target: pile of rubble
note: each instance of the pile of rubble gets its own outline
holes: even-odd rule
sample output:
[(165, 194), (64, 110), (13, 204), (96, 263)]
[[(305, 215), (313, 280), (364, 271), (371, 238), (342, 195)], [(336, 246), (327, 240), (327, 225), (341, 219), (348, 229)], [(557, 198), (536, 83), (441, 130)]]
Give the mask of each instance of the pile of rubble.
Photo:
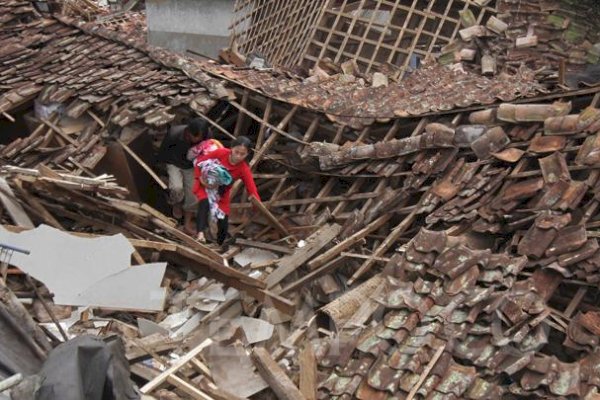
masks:
[[(121, 393), (167, 398), (233, 399), (246, 398), (316, 399), (457, 398), (597, 398), (600, 309), (595, 305), (600, 281), (599, 212), (600, 86), (571, 91), (554, 91), (537, 81), (535, 72), (524, 67), (508, 82), (438, 65), (424, 67), (401, 82), (375, 87), (364, 78), (344, 70), (303, 81), (279, 72), (237, 68), (186, 59), (62, 17), (38, 17), (27, 2), (1, 1), (0, 37), (7, 44), (0, 52), (0, 110), (8, 139), (0, 151), (1, 256), (0, 323), (8, 338), (0, 341), (0, 377), (29, 375), (12, 393), (16, 396), (38, 375), (51, 385), (56, 357), (91, 348), (116, 362), (102, 364), (98, 378), (112, 368), (119, 371)], [(148, 202), (150, 189), (164, 187), (164, 174), (153, 162), (152, 142), (171, 124), (196, 114), (208, 120), (218, 138), (224, 140), (246, 131), (257, 143), (251, 163), (263, 203), (249, 200), (235, 188), (230, 225), (238, 240), (225, 254), (196, 241), (161, 211), (160, 201)], [(13, 386), (21, 376), (0, 383), (0, 387)]]

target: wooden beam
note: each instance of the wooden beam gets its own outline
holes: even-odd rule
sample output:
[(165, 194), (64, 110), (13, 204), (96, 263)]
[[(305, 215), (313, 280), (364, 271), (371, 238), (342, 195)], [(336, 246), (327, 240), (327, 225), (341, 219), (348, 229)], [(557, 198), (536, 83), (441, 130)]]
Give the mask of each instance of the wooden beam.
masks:
[(306, 239), (307, 244), (303, 247), (298, 249), (292, 254), (281, 259), (277, 262), (278, 268), (266, 278), (267, 288), (272, 288), (309, 260), (312, 257), (335, 238), (341, 230), (341, 226), (337, 224), (330, 225), (325, 225), (316, 232)]
[[(267, 126), (266, 124), (261, 124), (257, 138), (256, 145), (256, 149), (260, 149), (262, 146), (264, 141), (264, 137), (266, 132)], [(263, 120), (268, 123), (271, 115), (273, 104), (273, 100), (269, 97), (263, 116)]]
[(168, 185), (164, 183), (152, 169), (133, 151), (124, 142), (119, 139), (117, 139), (118, 144), (146, 171), (159, 185), (163, 190), (168, 189)]
[(276, 363), (268, 352), (263, 348), (259, 347), (255, 347), (252, 353), (252, 357), (257, 368), (260, 374), (269, 385), (279, 400), (306, 400), (302, 393), (294, 384), (281, 367)]
[(402, 235), (412, 224), (416, 215), (417, 208), (416, 208), (397, 225), (383, 242), (378, 247), (373, 254), (371, 258), (367, 259), (348, 281), (348, 285), (351, 285), (372, 267), (375, 262), (375, 258), (382, 257), (385, 253)]
[(291, 255), (295, 251), (287, 247), (256, 241), (249, 240), (245, 239), (236, 239), (236, 243), (244, 246), (248, 246), (273, 251), (279, 253)]
[(369, 234), (382, 226), (391, 218), (392, 214), (390, 213), (386, 213), (372, 222), (356, 233), (336, 245), (318, 257), (308, 263), (309, 268), (313, 270), (323, 265), (338, 256), (342, 252), (353, 246)]
[[(367, 193), (359, 193), (348, 196), (344, 195), (336, 196), (331, 196), (319, 198), (292, 199), (288, 200), (278, 200), (274, 202), (265, 202), (270, 207), (283, 207), (295, 205), (318, 203), (330, 203), (342, 201), (362, 200), (379, 197), (381, 194), (377, 192), (371, 192)], [(232, 204), (231, 209), (240, 209), (253, 207), (251, 203), (238, 203), (236, 204)]]
[[(237, 116), (236, 124), (235, 126), (233, 135), (237, 138), (240, 134), (244, 120), (245, 113), (243, 112), (239, 112)], [(243, 95), (241, 105), (242, 108), (246, 109), (247, 107), (249, 96), (250, 91), (247, 89), (245, 89)]]
[(300, 377), (299, 382), (299, 387), (306, 400), (316, 400), (317, 392), (317, 372), (315, 355), (310, 341), (307, 341), (299, 356)]
[(331, 273), (343, 265), (344, 256), (339, 256), (306, 274), (296, 281), (293, 282), (287, 286), (280, 290), (276, 291), (279, 295), (285, 295), (300, 288), (324, 275)]
[(214, 278), (225, 285), (247, 293), (248, 295), (265, 304), (276, 308), (280, 311), (290, 315), (294, 314), (296, 307), (295, 303), (263, 288), (267, 285), (263, 282), (250, 277), (232, 268), (227, 267), (223, 265), (216, 268), (208, 265), (196, 259), (199, 254), (179, 246), (177, 252), (164, 252), (164, 256), (167, 260), (189, 268), (209, 278)]
[[(242, 111), (243, 111), (249, 116), (253, 119), (260, 123), (264, 124), (275, 132), (295, 142), (302, 144), (308, 144), (302, 140), (295, 137), (284, 131), (280, 128), (269, 123), (265, 121), (260, 117), (248, 110), (243, 107), (238, 103), (234, 101), (230, 101), (230, 104)], [(293, 107), (298, 107), (297, 105)]]
[(151, 381), (145, 385), (139, 390), (143, 394), (148, 394), (157, 388), (169, 378), (172, 374), (176, 373), (179, 369), (185, 365), (193, 358), (199, 355), (202, 351), (213, 343), (212, 339), (207, 339), (201, 343), (193, 349), (180, 358), (169, 368), (164, 371), (159, 375)]
[(22, 207), (5, 178), (0, 177), (0, 200), (4, 206), (14, 223), (25, 228), (34, 228), (34, 224)]
[(290, 232), (285, 228), (273, 214), (269, 211), (265, 205), (256, 198), (254, 196), (250, 196), (250, 201), (255, 208), (267, 219), (272, 226), (286, 237), (291, 236)]
[(62, 138), (71, 144), (75, 145), (76, 146), (78, 145), (77, 141), (73, 139), (68, 135), (63, 132), (60, 128), (48, 120), (42, 119), (41, 121), (50, 128)]

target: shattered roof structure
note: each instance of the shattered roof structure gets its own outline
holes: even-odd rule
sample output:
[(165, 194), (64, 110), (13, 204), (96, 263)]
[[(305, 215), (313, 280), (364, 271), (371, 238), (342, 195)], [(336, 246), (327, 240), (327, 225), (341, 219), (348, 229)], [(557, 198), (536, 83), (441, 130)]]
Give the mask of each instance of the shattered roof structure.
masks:
[(442, 232), (422, 230), (408, 245), (404, 254), (395, 256), (381, 283), (383, 291), (373, 299), (379, 303), (377, 321), (359, 335), (341, 335), (317, 348), (316, 355), (321, 369), (331, 371), (329, 377), (320, 383), (320, 398), (378, 399), (415, 397), (433, 399), (500, 399), (511, 395), (519, 397), (557, 398), (561, 397), (594, 398), (598, 393), (600, 383), (596, 378), (600, 361), (592, 336), (583, 332), (594, 324), (598, 317), (594, 312), (579, 312), (569, 325), (566, 346), (582, 351), (571, 361), (549, 344), (553, 335), (545, 321), (555, 312), (546, 303), (544, 281), (534, 276), (527, 279), (517, 278), (527, 264), (527, 258), (493, 253), (489, 250), (472, 250), (460, 243), (451, 244), (450, 239)]
[(124, 126), (135, 121), (157, 126), (167, 124), (175, 117), (173, 110), (180, 106), (204, 113), (225, 93), (221, 83), (193, 67), (186, 69), (186, 60), (162, 51), (148, 49), (143, 43), (132, 39), (126, 42), (121, 34), (101, 29), (98, 25), (87, 28), (66, 17), (57, 16), (48, 18), (34, 15), (34, 9), (27, 1), (3, 1), (0, 10), (3, 16), (0, 28), (0, 39), (4, 45), (0, 56), (4, 66), (0, 80), (0, 112), (9, 113), (15, 108), (33, 99), (43, 92), (42, 101), (65, 104), (67, 114), (77, 116), (89, 110), (103, 113), (114, 107), (111, 120), (115, 125)]
[(275, 5), (259, 0), (238, 0), (235, 5), (236, 17), (231, 27), (232, 35), (241, 54), (259, 53), (274, 65), (289, 68), (301, 67), (307, 70), (327, 59), (338, 65), (349, 60), (355, 61), (359, 70), (365, 74), (381, 70), (397, 70), (400, 78), (419, 66), (417, 62), (442, 55), (445, 63), (464, 60), (475, 61), (478, 69), (480, 60), (485, 53), (493, 54), (500, 68), (525, 62), (532, 68), (555, 66), (563, 59), (568, 70), (577, 70), (581, 65), (598, 62), (596, 19), (585, 17), (599, 11), (590, 3), (557, 0), (517, 2), (509, 0), (475, 1), (425, 1), (421, 0), (375, 1), (342, 0), (327, 2), (297, 0)]
[[(0, 51), (0, 109), (7, 119), (38, 102), (64, 104), (66, 117), (89, 114), (90, 130), (64, 130), (57, 120), (37, 121), (40, 127), (2, 147), (2, 222), (18, 232), (41, 224), (87, 236), (123, 233), (135, 248), (134, 259), (167, 261), (169, 293), (164, 313), (141, 316), (137, 313), (115, 316), (102, 332), (127, 331), (135, 338), (144, 329), (184, 335), (183, 353), (172, 366), (156, 356), (161, 371), (139, 361), (149, 353), (131, 340), (128, 357), (136, 376), (149, 382), (142, 392), (153, 393), (160, 387), (188, 394), (232, 389), (223, 370), (232, 365), (247, 373), (257, 391), (269, 386), (276, 394), (302, 392), (307, 398), (372, 399), (405, 398), (598, 398), (600, 309), (596, 306), (600, 280), (599, 211), (600, 85), (564, 91), (561, 69), (581, 66), (582, 55), (593, 56), (593, 30), (571, 41), (576, 14), (543, 37), (540, 11), (551, 13), (554, 22), (565, 3), (546, 2), (451, 2), (472, 9), (476, 24), (465, 11), (450, 25), (462, 41), (448, 44), (452, 67), (430, 63), (406, 76), (364, 73), (353, 62), (317, 61), (308, 79), (277, 69), (267, 71), (189, 60), (63, 17), (39, 18), (26, 1), (0, 1), (0, 36), (6, 45)], [(219, 139), (246, 134), (257, 143), (250, 163), (263, 203), (250, 202), (234, 187), (230, 232), (243, 237), (224, 254), (206, 246), (178, 229), (177, 223), (149, 205), (123, 199), (135, 186), (123, 187), (79, 158), (100, 142), (116, 140), (122, 147), (133, 125), (164, 126), (181, 113), (208, 118)], [(228, 322), (242, 316), (272, 334), (248, 355), (250, 334)], [(482, 76), (478, 60), (461, 59), (471, 51), (482, 52), (496, 47), (497, 74)], [(574, 55), (575, 62), (551, 63), (545, 71), (537, 69), (544, 46)], [(498, 35), (483, 18), (495, 4), (503, 12), (495, 18), (518, 22)], [(228, 364), (216, 354), (197, 360), (206, 342), (235, 351)], [(152, 342), (151, 356), (175, 347), (169, 335)], [(523, 36), (535, 44), (516, 51), (512, 43)], [(328, 2), (335, 7), (358, 6), (367, 2)], [(15, 270), (9, 280), (18, 288), (23, 281)], [(530, 33), (520, 16), (538, 22)], [(242, 211), (256, 206), (260, 215), (251, 218)], [(97, 134), (113, 126), (114, 139)], [(404, 3), (368, 2), (383, 8)], [(295, 9), (298, 3), (291, 2), (279, 15)], [(342, 19), (346, 10), (326, 13)], [(319, 13), (307, 11), (308, 25)], [(350, 13), (360, 27), (361, 13)], [(182, 371), (189, 360), (196, 368)]]

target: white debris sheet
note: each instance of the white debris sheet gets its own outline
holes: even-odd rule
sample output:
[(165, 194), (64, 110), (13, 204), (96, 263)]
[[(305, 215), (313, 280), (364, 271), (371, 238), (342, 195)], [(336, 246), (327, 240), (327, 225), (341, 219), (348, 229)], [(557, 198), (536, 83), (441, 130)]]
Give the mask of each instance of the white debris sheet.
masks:
[(134, 249), (126, 237), (120, 234), (93, 238), (78, 237), (46, 225), (42, 225), (35, 229), (16, 233), (10, 232), (0, 226), (0, 243), (31, 251), (28, 255), (15, 252), (12, 256), (10, 263), (45, 284), (54, 295), (54, 302), (59, 305), (88, 306), (128, 310), (151, 311), (163, 311), (167, 289), (160, 286), (166, 269), (166, 263), (153, 263), (131, 267), (131, 256)]

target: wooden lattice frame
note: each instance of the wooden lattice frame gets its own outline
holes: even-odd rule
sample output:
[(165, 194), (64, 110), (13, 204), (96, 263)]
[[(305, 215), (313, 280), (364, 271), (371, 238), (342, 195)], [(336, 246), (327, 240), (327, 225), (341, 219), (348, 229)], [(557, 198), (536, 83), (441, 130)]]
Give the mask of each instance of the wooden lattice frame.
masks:
[[(402, 0), (396, 1), (378, 0), (374, 1), (360, 0), (344, 0), (330, 3), (324, 11), (318, 26), (314, 29), (313, 34), (302, 61), (307, 68), (324, 58), (330, 58), (335, 64), (354, 58), (362, 72), (372, 72), (378, 70), (383, 64), (390, 64), (400, 68), (400, 78), (410, 69), (411, 62), (415, 62), (414, 56), (425, 59), (453, 40), (461, 29), (459, 11), (468, 9), (472, 11), (478, 23), (484, 23), (490, 16), (495, 14), (494, 2), (481, 6), (482, 1), (466, 0)], [(377, 20), (377, 15), (385, 17), (385, 22)]]
[(233, 23), (230, 27), (231, 37), (236, 43), (240, 52), (244, 54), (255, 52), (259, 53), (274, 65), (288, 67), (296, 64), (301, 60), (302, 52), (306, 47), (314, 29), (325, 7), (327, 0), (292, 0), (284, 1), (262, 0), (237, 0), (234, 10), (235, 15)]

